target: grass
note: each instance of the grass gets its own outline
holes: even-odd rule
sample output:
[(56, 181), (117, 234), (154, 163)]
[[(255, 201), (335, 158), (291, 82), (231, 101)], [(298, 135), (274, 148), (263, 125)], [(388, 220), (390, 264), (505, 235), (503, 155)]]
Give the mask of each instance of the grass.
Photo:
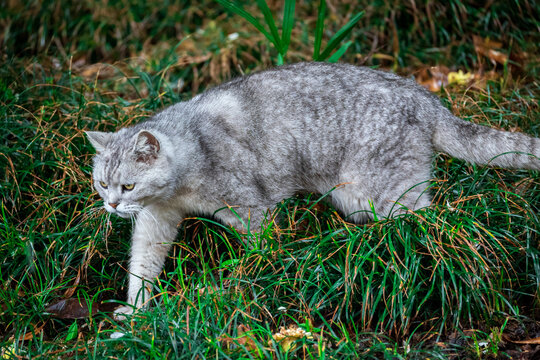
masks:
[[(440, 154), (434, 158), (433, 206), (416, 213), (359, 226), (349, 223), (316, 194), (288, 199), (277, 206), (276, 221), (254, 237), (266, 245), (244, 248), (245, 236), (207, 219), (194, 218), (185, 220), (164, 271), (156, 284), (152, 306), (127, 322), (112, 321), (110, 309), (125, 297), (127, 257), (131, 224), (127, 220), (106, 216), (91, 185), (91, 148), (82, 134), (87, 129), (112, 130), (137, 122), (168, 105), (191, 96), (234, 75), (267, 67), (279, 60), (279, 54), (251, 24), (211, 1), (198, 6), (181, 3), (130, 3), (118, 0), (93, 10), (88, 3), (55, 2), (8, 4), (0, 20), (5, 29), (0, 38), (3, 54), (0, 69), (0, 116), (3, 134), (0, 143), (0, 347), (3, 357), (118, 358), (384, 358), (489, 358), (530, 355), (534, 351), (511, 342), (538, 336), (540, 265), (538, 240), (540, 184), (537, 171), (495, 169), (475, 166)], [(394, 6), (384, 0), (374, 4), (343, 1), (327, 9), (323, 45), (361, 10), (364, 14), (350, 35), (351, 44), (341, 60), (411, 73), (423, 66), (439, 64), (475, 72), (493, 70), (497, 76), (480, 87), (449, 87), (438, 93), (447, 106), (464, 119), (496, 127), (524, 131), (539, 137), (538, 78), (538, 36), (532, 15), (539, 5), (527, 2), (505, 7), (498, 3), (482, 9), (469, 2), (432, 3)], [(298, 3), (284, 62), (310, 59), (313, 54), (319, 3)], [(474, 51), (470, 34), (498, 40), (510, 60), (507, 66), (494, 65)], [(72, 297), (98, 312), (77, 316), (75, 311), (53, 316), (45, 312), (49, 305)], [(287, 349), (272, 336), (292, 326), (310, 332), (309, 336), (288, 338), (296, 342)], [(244, 1), (244, 8), (263, 22), (257, 7)], [(109, 339), (114, 330), (128, 333), (120, 339)], [(278, 4), (269, 8), (275, 15), (284, 13)]]

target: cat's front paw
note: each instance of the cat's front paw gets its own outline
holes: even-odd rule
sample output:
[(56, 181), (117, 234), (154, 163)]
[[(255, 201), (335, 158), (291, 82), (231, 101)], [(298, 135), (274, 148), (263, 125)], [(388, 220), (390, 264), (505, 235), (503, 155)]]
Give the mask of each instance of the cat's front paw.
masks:
[(131, 306), (121, 306), (114, 310), (114, 314), (113, 315), (115, 320), (120, 321), (122, 321), (126, 319), (127, 317), (128, 316), (133, 314), (133, 307)]

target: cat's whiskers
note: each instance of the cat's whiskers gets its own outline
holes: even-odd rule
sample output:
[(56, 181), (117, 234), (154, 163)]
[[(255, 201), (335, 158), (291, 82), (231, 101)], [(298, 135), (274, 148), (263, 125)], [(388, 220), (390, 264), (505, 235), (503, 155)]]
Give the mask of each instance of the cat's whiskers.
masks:
[(129, 213), (129, 215), (132, 227), (132, 231), (134, 230), (135, 226), (135, 214), (133, 213)]
[[(135, 226), (138, 219), (142, 216), (152, 220), (155, 227), (159, 227), (160, 223), (150, 211), (142, 206), (132, 204), (134, 205), (126, 205), (124, 208), (124, 213), (128, 215), (132, 223), (132, 229), (135, 230)], [(154, 233), (146, 227), (141, 227), (140, 231), (144, 231), (147, 237), (152, 238)]]
[(159, 226), (160, 224), (160, 223), (151, 212), (147, 209), (143, 207), (141, 207), (140, 212), (142, 214), (149, 217), (149, 218), (153, 220), (156, 225)]

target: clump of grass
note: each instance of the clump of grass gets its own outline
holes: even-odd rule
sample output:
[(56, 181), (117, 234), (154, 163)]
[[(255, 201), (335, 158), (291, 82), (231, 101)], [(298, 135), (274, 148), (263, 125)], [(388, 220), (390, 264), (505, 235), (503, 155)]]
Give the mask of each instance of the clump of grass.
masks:
[[(283, 65), (291, 40), (292, 31), (295, 24), (295, 12), (296, 0), (286, 0), (284, 5), (281, 37), (268, 4), (263, 0), (257, 1), (258, 8), (264, 16), (265, 26), (251, 14), (233, 2), (225, 0), (218, 0), (219, 3), (232, 12), (244, 18), (266, 37), (270, 43), (274, 46), (278, 53), (277, 58), (277, 65)], [(329, 62), (337, 62), (351, 44), (352, 40), (339, 47), (340, 41), (348, 36), (353, 28), (362, 17), (363, 12), (356, 13), (328, 42), (327, 46), (321, 52), (321, 46), (324, 28), (324, 22), (326, 15), (326, 0), (321, 0), (318, 7), (317, 20), (314, 33), (314, 42), (313, 61), (323, 61), (328, 59)]]
[[(505, 352), (494, 331), (506, 332), (507, 319), (518, 324), (523, 337), (534, 337), (531, 325), (540, 282), (537, 217), (539, 200), (538, 173), (531, 171), (480, 168), (442, 155), (435, 158), (434, 206), (427, 210), (360, 226), (349, 223), (317, 195), (289, 199), (278, 205), (277, 221), (255, 237), (265, 242), (265, 247), (245, 248), (245, 236), (205, 219), (187, 219), (162, 276), (156, 284), (152, 306), (134, 317), (133, 322), (115, 322), (106, 311), (81, 319), (61, 319), (44, 314), (47, 305), (63, 298), (79, 298), (82, 302), (105, 309), (108, 301), (124, 298), (131, 223), (107, 216), (90, 184), (90, 149), (81, 132), (88, 129), (111, 130), (140, 121), (151, 113), (232, 74), (239, 67), (245, 69), (270, 66), (272, 55), (265, 40), (243, 22), (229, 23), (225, 14), (209, 22), (210, 14), (223, 14), (220, 6), (208, 4), (208, 14), (191, 5), (174, 12), (166, 11), (160, 2), (127, 7), (124, 1), (111, 1), (105, 9), (109, 17), (91, 16), (86, 4), (51, 2), (8, 5), (12, 16), (0, 20), (10, 28), (1, 37), (6, 56), (0, 69), (0, 120), (4, 134), (0, 143), (0, 239), (0, 352), (29, 357), (173, 357), (409, 357), (480, 356), (479, 341), (490, 341), (491, 354)], [(485, 19), (472, 29), (487, 37), (504, 28), (502, 39), (512, 46), (531, 40), (531, 17), (514, 15), (537, 5), (526, 2), (497, 11), (498, 4), (471, 13), (469, 3), (425, 4), (374, 7), (345, 1), (327, 11), (331, 14), (366, 12), (351, 34), (353, 41), (343, 59), (354, 61), (354, 51), (391, 54), (398, 65), (406, 65), (413, 58), (434, 61), (448, 53), (424, 48), (458, 42), (450, 51), (470, 54), (465, 40), (472, 23)], [(454, 112), (472, 121), (539, 135), (536, 73), (530, 72), (517, 82), (490, 82), (485, 89), (452, 89), (443, 95)], [(307, 20), (292, 29), (288, 60), (312, 58), (313, 30), (317, 28), (316, 3), (296, 6), (297, 17)], [(294, 325), (311, 333), (311, 337), (298, 338), (288, 351), (272, 337), (280, 328)], [(90, 65), (95, 60), (112, 60), (148, 52), (147, 60), (133, 59), (118, 61), (97, 72)], [(338, 18), (326, 24), (329, 38), (349, 21)], [(453, 345), (454, 329), (476, 331), (463, 335), (465, 346)], [(474, 66), (475, 58), (467, 55), (452, 62)], [(114, 330), (127, 333), (121, 340), (108, 338)], [(372, 57), (365, 63), (388, 65), (387, 61)], [(239, 31), (239, 41), (232, 41), (226, 36)], [(118, 32), (109, 32), (111, 21), (115, 21)], [(200, 25), (202, 30), (182, 39)], [(387, 41), (397, 34), (398, 43)]]

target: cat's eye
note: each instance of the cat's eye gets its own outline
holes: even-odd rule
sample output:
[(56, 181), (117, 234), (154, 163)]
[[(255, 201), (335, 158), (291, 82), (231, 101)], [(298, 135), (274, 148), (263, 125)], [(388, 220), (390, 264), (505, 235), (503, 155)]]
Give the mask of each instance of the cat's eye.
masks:
[(134, 190), (133, 189), (135, 185), (136, 184), (124, 184), (126, 185), (122, 185), (122, 189), (128, 191)]
[(108, 186), (108, 184), (104, 183), (106, 182), (100, 181), (99, 183), (102, 188), (106, 189)]

